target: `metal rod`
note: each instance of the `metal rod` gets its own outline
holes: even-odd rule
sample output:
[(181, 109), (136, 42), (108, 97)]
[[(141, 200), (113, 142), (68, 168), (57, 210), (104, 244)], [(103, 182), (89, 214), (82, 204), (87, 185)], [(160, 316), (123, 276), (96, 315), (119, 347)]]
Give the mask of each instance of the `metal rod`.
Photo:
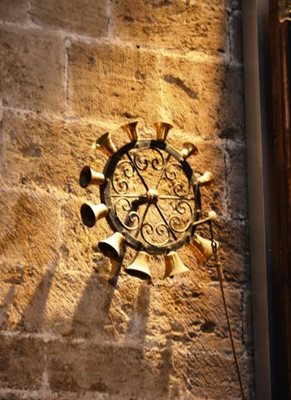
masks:
[(164, 222), (168, 228), (170, 232), (174, 238), (176, 241), (177, 239), (176, 235), (175, 235), (167, 221), (162, 212), (156, 203), (155, 204), (155, 205), (158, 211)]
[(149, 188), (144, 179), (138, 170), (138, 169), (135, 165), (129, 153), (127, 151), (126, 154), (134, 170), (135, 170), (144, 186), (146, 188), (147, 192)]
[[(195, 198), (193, 197), (189, 197), (191, 198), (180, 196), (182, 197), (176, 196), (162, 195), (159, 195), (159, 199), (166, 200), (186, 200), (190, 201), (191, 200), (195, 200)], [(123, 195), (115, 194), (111, 194), (111, 197), (117, 198), (121, 198), (125, 197), (130, 198), (139, 198), (145, 196), (146, 196), (146, 192), (144, 195), (138, 195), (133, 193), (129, 193), (127, 194), (121, 194)]]
[(138, 228), (136, 233), (135, 234), (136, 239), (143, 225), (146, 215), (151, 204), (149, 203), (148, 203), (145, 210), (143, 215), (141, 219), (141, 222)]
[(157, 189), (161, 180), (161, 179), (163, 176), (169, 161), (171, 157), (171, 154), (169, 153), (164, 163), (164, 165), (160, 175), (158, 179), (158, 181), (155, 188)]

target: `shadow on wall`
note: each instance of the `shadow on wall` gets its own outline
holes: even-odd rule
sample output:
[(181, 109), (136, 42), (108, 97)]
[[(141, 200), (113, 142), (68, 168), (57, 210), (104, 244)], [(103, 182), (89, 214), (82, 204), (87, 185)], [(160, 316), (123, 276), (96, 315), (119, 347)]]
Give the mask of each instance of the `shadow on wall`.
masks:
[[(143, 399), (148, 398), (149, 393), (155, 394), (155, 398), (167, 398), (169, 377), (171, 366), (171, 353), (170, 346), (160, 354), (160, 348), (153, 346), (148, 346), (145, 342), (150, 293), (150, 286), (139, 286), (135, 307), (128, 321), (127, 330), (123, 339), (114, 341), (106, 340), (107, 333), (111, 337), (110, 328), (114, 323), (118, 325), (118, 321), (107, 321), (114, 295), (114, 288), (109, 286), (106, 300), (102, 307), (102, 311), (98, 317), (96, 313), (97, 307), (94, 294), (94, 276), (89, 281), (74, 316), (72, 325), (75, 333), (81, 333), (88, 336), (92, 330), (90, 324), (96, 324), (95, 317), (100, 318), (98, 325), (99, 334), (104, 334), (105, 340), (100, 344), (95, 341), (67, 342), (65, 347), (61, 350), (62, 343), (52, 350), (48, 356), (48, 365), (50, 385), (53, 390), (62, 391), (76, 391), (85, 390), (102, 392), (127, 397), (136, 396)], [(89, 320), (84, 316), (88, 316)]]
[[(123, 312), (127, 326), (118, 318), (117, 305), (112, 305), (115, 299), (116, 287), (96, 279), (96, 274), (92, 274), (88, 280), (71, 321), (71, 328), (63, 336), (55, 335), (51, 326), (51, 334), (42, 346), (42, 357), (45, 361), (44, 366), (47, 376), (47, 385), (53, 392), (81, 392), (86, 391), (110, 394), (119, 397), (148, 399), (151, 392), (158, 399), (167, 398), (169, 381), (172, 364), (170, 342), (161, 350), (157, 344), (146, 343), (145, 339), (147, 332), (147, 322), (150, 304), (150, 297), (151, 287), (142, 283), (137, 289), (137, 294), (132, 305), (126, 304)], [(56, 271), (54, 267), (44, 273), (24, 309), (16, 330), (26, 334), (39, 333), (45, 331), (47, 306), (51, 288), (54, 283)], [(0, 308), (2, 326), (5, 326), (6, 313), (18, 287), (11, 286)], [(25, 351), (29, 351), (29, 347), (25, 347)]]

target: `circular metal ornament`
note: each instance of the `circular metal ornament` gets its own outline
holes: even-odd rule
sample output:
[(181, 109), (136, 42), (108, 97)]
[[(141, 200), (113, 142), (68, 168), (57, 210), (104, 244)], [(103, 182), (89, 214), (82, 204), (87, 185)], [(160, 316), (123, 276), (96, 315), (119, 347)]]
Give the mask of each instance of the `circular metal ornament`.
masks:
[(193, 170), (179, 152), (164, 142), (156, 140), (140, 140), (131, 142), (118, 149), (108, 160), (103, 171), (105, 181), (100, 187), (100, 199), (108, 208), (107, 220), (112, 229), (123, 234), (125, 239), (125, 243), (137, 251), (144, 251), (150, 254), (164, 254), (178, 249), (191, 240), (195, 230), (195, 222), (199, 219), (201, 207), (200, 193)]

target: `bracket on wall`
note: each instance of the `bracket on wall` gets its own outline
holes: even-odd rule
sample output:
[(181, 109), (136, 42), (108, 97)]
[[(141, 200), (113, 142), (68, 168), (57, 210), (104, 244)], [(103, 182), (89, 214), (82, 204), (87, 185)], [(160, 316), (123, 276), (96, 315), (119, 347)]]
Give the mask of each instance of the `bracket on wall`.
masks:
[(178, 151), (165, 142), (172, 125), (164, 122), (155, 123), (156, 133), (156, 139), (140, 140), (138, 134), (136, 121), (122, 126), (123, 131), (127, 133), (130, 141), (117, 150), (109, 133), (102, 134), (96, 141), (94, 147), (109, 157), (102, 173), (96, 171), (87, 165), (83, 168), (80, 175), (80, 185), (84, 188), (90, 185), (99, 185), (101, 204), (86, 203), (81, 206), (81, 217), (85, 226), (93, 227), (98, 220), (105, 217), (108, 223), (114, 232), (112, 236), (99, 242), (98, 247), (103, 254), (111, 258), (120, 257), (126, 244), (138, 252), (132, 264), (125, 269), (128, 274), (143, 279), (152, 279), (149, 262), (149, 255), (165, 255), (165, 278), (189, 271), (176, 251), (186, 244), (190, 245), (199, 261), (204, 262), (212, 256), (219, 245), (214, 239), (205, 239), (196, 233), (196, 229), (199, 225), (206, 224), (210, 226), (217, 216), (214, 210), (204, 213), (202, 209), (200, 189), (213, 181), (213, 176), (211, 172), (207, 171), (203, 173), (194, 172), (187, 160), (191, 156), (198, 154), (198, 148), (192, 143), (188, 142), (184, 143), (182, 150)]
[[(191, 142), (185, 142), (180, 152), (165, 142), (172, 125), (165, 122), (155, 123), (156, 139), (139, 140), (136, 121), (121, 127), (131, 141), (117, 150), (108, 131), (97, 139), (93, 146), (109, 157), (102, 172), (97, 172), (89, 166), (85, 166), (80, 173), (79, 183), (84, 189), (93, 184), (99, 186), (101, 204), (85, 203), (81, 206), (81, 217), (84, 225), (91, 228), (102, 218), (106, 218), (114, 233), (106, 239), (99, 241), (98, 248), (104, 255), (122, 263), (125, 244), (137, 251), (134, 261), (125, 270), (129, 275), (145, 280), (151, 280), (150, 255), (164, 255), (165, 263), (164, 278), (172, 277), (190, 271), (182, 260), (176, 251), (188, 244), (198, 262), (203, 263), (213, 256), (219, 280), (223, 303), (242, 399), (245, 399), (241, 377), (224, 293), (222, 268), (218, 258), (219, 243), (214, 239), (213, 222), (217, 217), (216, 211), (211, 210), (206, 213), (202, 211), (201, 188), (210, 184), (214, 180), (210, 171), (202, 172), (193, 170), (187, 159), (198, 154), (198, 148)], [(196, 228), (202, 225), (208, 225), (211, 239), (206, 239), (196, 233)]]

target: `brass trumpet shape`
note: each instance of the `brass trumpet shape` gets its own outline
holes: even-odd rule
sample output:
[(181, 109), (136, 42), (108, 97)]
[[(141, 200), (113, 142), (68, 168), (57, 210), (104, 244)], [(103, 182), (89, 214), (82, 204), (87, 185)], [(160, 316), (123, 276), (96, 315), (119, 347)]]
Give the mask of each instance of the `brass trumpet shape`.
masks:
[(94, 184), (99, 185), (103, 184), (105, 180), (105, 178), (103, 174), (97, 172), (88, 166), (84, 166), (80, 174), (79, 181), (80, 187), (85, 188), (89, 186)]
[(83, 224), (88, 227), (93, 227), (99, 219), (100, 219), (106, 216), (108, 212), (108, 210), (105, 204), (100, 204), (96, 205), (91, 203), (84, 203), (81, 207), (80, 211)]
[(161, 141), (165, 141), (167, 138), (168, 133), (171, 128), (173, 127), (171, 124), (163, 122), (158, 122), (154, 124), (154, 125), (156, 129), (157, 136), (157, 140)]
[(181, 156), (185, 159), (186, 159), (192, 155), (197, 155), (198, 153), (198, 149), (193, 143), (189, 142), (185, 142), (181, 151)]
[(97, 139), (94, 145), (95, 150), (96, 149), (98, 149), (101, 151), (106, 155), (110, 157), (117, 151), (115, 146), (113, 142), (112, 141), (110, 133), (106, 132)]
[(137, 127), (138, 121), (134, 121), (136, 122), (133, 122), (126, 124), (120, 127), (125, 131), (123, 132), (126, 132), (128, 136), (131, 141), (137, 141), (138, 139), (138, 135), (136, 125)]
[(130, 275), (138, 278), (144, 280), (148, 280), (152, 278), (149, 265), (149, 256), (146, 252), (142, 251), (141, 251), (139, 252), (138, 252), (132, 264), (131, 264), (126, 268), (126, 272)]
[(122, 233), (116, 232), (108, 238), (99, 242), (98, 245), (99, 250), (106, 256), (111, 258), (115, 258), (119, 257), (122, 253), (123, 245), (125, 237), (121, 234)]
[(165, 273), (164, 278), (171, 277), (175, 276), (175, 275), (183, 273), (188, 272), (190, 271), (188, 267), (186, 267), (184, 263), (182, 261), (177, 252), (173, 251), (170, 251), (165, 257)]
[(210, 184), (213, 180), (214, 178), (212, 173), (208, 171), (206, 171), (201, 176), (197, 178), (197, 183), (201, 186), (206, 186)]
[[(213, 253), (212, 243), (211, 240), (205, 239), (199, 235), (195, 233), (193, 241), (190, 243), (191, 249), (193, 252), (195, 257), (200, 264), (204, 263), (212, 257)], [(219, 244), (216, 240), (215, 242), (217, 249), (219, 245)]]

